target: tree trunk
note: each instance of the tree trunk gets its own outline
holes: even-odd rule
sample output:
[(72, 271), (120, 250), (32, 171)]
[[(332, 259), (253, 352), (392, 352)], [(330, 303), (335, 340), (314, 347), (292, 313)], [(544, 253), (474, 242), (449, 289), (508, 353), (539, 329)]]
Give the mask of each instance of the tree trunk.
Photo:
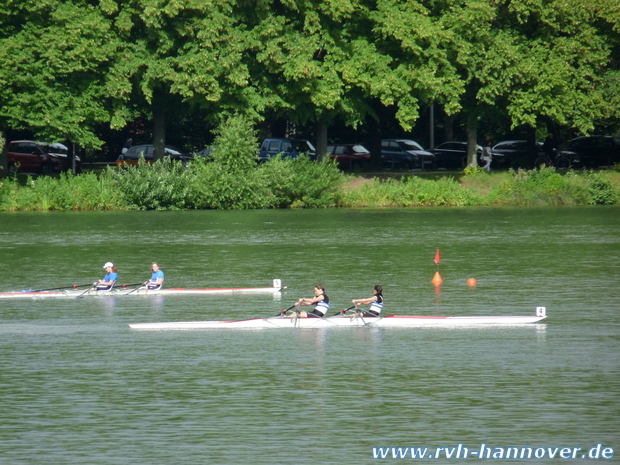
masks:
[(467, 166), (470, 167), (475, 168), (478, 166), (477, 159), (477, 139), (478, 119), (474, 111), (469, 113), (467, 120)]
[(454, 124), (455, 116), (453, 115), (446, 115), (444, 119), (444, 142), (454, 141)]
[(318, 161), (322, 161), (327, 151), (327, 141), (328, 129), (326, 125), (318, 121), (316, 129), (316, 155)]
[(434, 103), (431, 103), (429, 109), (429, 141), (428, 148), (432, 150), (433, 149), (435, 148), (435, 107)]
[(4, 136), (2, 132), (0, 132), (0, 178), (6, 177), (8, 172), (8, 163), (6, 151), (6, 145)]
[(369, 149), (371, 154), (370, 167), (379, 171), (382, 167), (381, 148), (382, 133), (379, 121), (371, 113), (366, 116), (366, 125), (368, 129), (368, 133), (369, 139), (367, 148)]
[(67, 171), (70, 172), (75, 175), (76, 174), (75, 159), (75, 143), (67, 141), (68, 152), (67, 155)]
[(153, 98), (153, 129), (154, 157), (153, 161), (162, 160), (165, 155), (165, 104), (162, 98), (159, 97), (155, 91)]
[(533, 126), (528, 126), (527, 131), (527, 149), (528, 153), (527, 160), (525, 160), (520, 164), (524, 165), (519, 167), (526, 169), (530, 169), (533, 168), (534, 162), (538, 155), (538, 150), (536, 144), (536, 130)]

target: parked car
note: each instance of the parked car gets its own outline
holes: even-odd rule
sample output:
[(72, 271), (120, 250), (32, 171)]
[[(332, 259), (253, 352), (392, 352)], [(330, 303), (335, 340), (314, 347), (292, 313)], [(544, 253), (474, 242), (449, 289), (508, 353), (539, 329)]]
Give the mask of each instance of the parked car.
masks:
[(493, 157), (492, 168), (502, 169), (515, 168), (533, 168), (535, 160), (539, 157), (545, 155), (542, 146), (543, 142), (536, 142), (536, 148), (534, 153), (530, 153), (528, 149), (528, 144), (526, 140), (506, 140), (498, 143), (491, 148), (491, 152)]
[(571, 140), (566, 148), (559, 151), (558, 155), (567, 157), (571, 162), (572, 167), (598, 168), (603, 166), (608, 167), (612, 166), (616, 163), (620, 163), (620, 140), (610, 136), (583, 136)]
[(291, 158), (296, 159), (303, 153), (307, 154), (312, 159), (316, 159), (316, 149), (310, 141), (302, 139), (270, 138), (264, 140), (259, 149), (259, 157), (262, 161), (266, 161), (275, 156), (281, 154), (286, 158)]
[[(41, 145), (46, 149), (49, 154), (60, 158), (63, 162), (66, 170), (71, 170), (69, 155), (68, 156), (69, 151), (68, 147), (63, 144), (59, 143), (52, 143), (42, 142)], [(78, 155), (74, 155), (75, 165), (75, 173), (82, 173), (82, 163), (81, 159)]]
[(342, 169), (350, 169), (364, 165), (370, 160), (371, 154), (364, 146), (357, 144), (338, 144), (327, 146), (327, 152), (332, 159), (336, 159), (338, 166)]
[[(448, 142), (444, 142), (430, 151), (435, 155), (435, 161), (437, 168), (440, 168), (456, 170), (463, 170), (467, 165), (467, 142), (452, 141)], [(482, 147), (478, 145), (476, 146), (477, 158), (482, 154)]]
[(24, 173), (50, 174), (54, 172), (59, 172), (67, 169), (67, 156), (49, 153), (45, 146), (38, 142), (26, 140), (18, 140), (9, 142), (7, 149), (7, 160), (9, 173), (13, 173), (17, 172)]
[(197, 152), (196, 151), (196, 155), (206, 158), (212, 158), (211, 154), (213, 151), (213, 147), (208, 146), (203, 149)]
[(381, 154), (383, 165), (390, 168), (398, 167), (412, 169), (435, 169), (436, 167), (434, 154), (423, 149), (421, 145), (414, 141), (403, 139), (384, 139), (381, 143)]
[[(142, 153), (146, 162), (152, 163), (154, 156), (154, 144), (143, 144), (130, 147), (124, 154), (120, 154), (115, 164), (120, 167), (125, 166), (137, 166), (139, 158)], [(190, 155), (184, 154), (179, 150), (173, 146), (165, 145), (165, 156), (175, 160), (181, 161), (185, 163), (189, 162), (193, 157)]]

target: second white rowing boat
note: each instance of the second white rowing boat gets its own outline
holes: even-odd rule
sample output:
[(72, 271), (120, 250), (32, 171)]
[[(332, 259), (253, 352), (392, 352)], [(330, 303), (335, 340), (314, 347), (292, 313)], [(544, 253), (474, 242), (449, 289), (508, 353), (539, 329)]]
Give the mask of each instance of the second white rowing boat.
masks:
[(282, 285), (280, 279), (274, 279), (271, 287), (237, 288), (215, 288), (195, 289), (175, 288), (155, 290), (149, 290), (145, 288), (132, 289), (120, 288), (109, 291), (99, 291), (94, 289), (84, 290), (42, 291), (36, 291), (8, 292), (0, 293), (0, 299), (31, 298), (71, 298), (91, 296), (122, 296), (129, 295), (134, 296), (143, 295), (203, 295), (226, 294), (278, 293), (285, 289)]
[(258, 329), (281, 328), (321, 328), (354, 327), (410, 328), (429, 327), (463, 327), (483, 325), (520, 325), (536, 323), (546, 318), (546, 307), (536, 307), (536, 316), (484, 316), (462, 317), (422, 316), (392, 315), (383, 317), (340, 316), (342, 315), (323, 318), (307, 318), (285, 317), (280, 316), (268, 318), (260, 318), (244, 320), (224, 321), (163, 322), (155, 323), (140, 323), (128, 324), (132, 329), (145, 330), (178, 330), (201, 329)]

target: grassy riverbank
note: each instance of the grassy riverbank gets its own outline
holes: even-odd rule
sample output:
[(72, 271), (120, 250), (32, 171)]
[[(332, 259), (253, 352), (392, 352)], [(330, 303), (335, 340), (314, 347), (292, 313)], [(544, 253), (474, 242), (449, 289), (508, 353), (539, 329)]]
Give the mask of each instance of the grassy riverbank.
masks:
[(561, 173), (549, 168), (539, 170), (525, 170), (489, 173), (479, 169), (442, 176), (437, 173), (406, 177), (381, 179), (377, 177), (372, 179), (354, 178), (341, 186), (338, 207), (408, 207), (431, 206), (549, 206), (572, 205), (616, 205), (620, 203), (620, 173), (612, 170), (595, 172), (589, 171), (570, 171)]
[(7, 178), (0, 182), (0, 211), (65, 211), (173, 209), (249, 209), (272, 208), (365, 208), (448, 206), (551, 206), (574, 205), (620, 205), (620, 171), (571, 171), (559, 173), (552, 169), (487, 173), (481, 170), (467, 170), (463, 173), (379, 173), (375, 175), (344, 175), (331, 162), (317, 163), (304, 159), (295, 161), (277, 159), (250, 169), (246, 167), (241, 171), (221, 163), (197, 160), (188, 167), (169, 161), (127, 169), (109, 168), (99, 173), (87, 173), (76, 176), (64, 174), (59, 177)]

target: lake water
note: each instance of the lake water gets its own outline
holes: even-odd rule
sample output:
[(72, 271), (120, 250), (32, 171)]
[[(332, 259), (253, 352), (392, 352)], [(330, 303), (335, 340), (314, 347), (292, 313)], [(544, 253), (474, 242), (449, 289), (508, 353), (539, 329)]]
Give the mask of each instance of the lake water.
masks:
[[(620, 208), (568, 208), (262, 211), (232, 212), (151, 212), (0, 214), (1, 291), (48, 288), (89, 283), (103, 276), (102, 264), (113, 260), (119, 268), (119, 283), (138, 283), (150, 277), (150, 261), (159, 261), (166, 274), (166, 287), (264, 287), (279, 277), (288, 288), (280, 295), (95, 297), (71, 300), (0, 300), (0, 464), (374, 464), (373, 448), (426, 447), (433, 458), (412, 459), (410, 454), (401, 462), (455, 463), (436, 448), (461, 446), (477, 452), (483, 443), (495, 454), (508, 447), (531, 448), (544, 458), (507, 460), (503, 463), (582, 463), (590, 452), (606, 463), (620, 463)], [(384, 287), (386, 313), (453, 316), (533, 314), (536, 306), (547, 306), (547, 323), (514, 327), (398, 330), (359, 328), (321, 330), (201, 331), (131, 331), (128, 322), (240, 319), (274, 315), (300, 297), (310, 297), (317, 282), (326, 286), (334, 311), (348, 306), (352, 298), (370, 297), (375, 283)], [(557, 447), (581, 448), (572, 459), (548, 458)], [(445, 281), (439, 289), (429, 282), (437, 270)], [(434, 264), (435, 249), (441, 249), (441, 264)], [(465, 284), (472, 276), (479, 284), (473, 289)], [(482, 461), (471, 453), (467, 461)]]

